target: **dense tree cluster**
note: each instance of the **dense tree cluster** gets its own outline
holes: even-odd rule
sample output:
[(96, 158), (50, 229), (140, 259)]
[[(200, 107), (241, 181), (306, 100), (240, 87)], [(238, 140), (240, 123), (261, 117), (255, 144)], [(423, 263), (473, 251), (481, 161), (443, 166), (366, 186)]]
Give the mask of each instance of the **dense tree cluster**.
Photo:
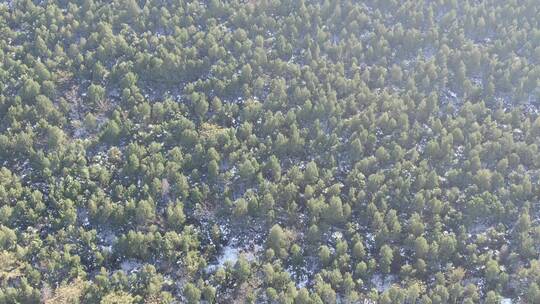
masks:
[(48, 1), (14, 0), (0, 3), (0, 303), (364, 303), (499, 303), (503, 297), (526, 303), (540, 303), (540, 6), (536, 0), (419, 0), (402, 1), (302, 0), (178, 0)]

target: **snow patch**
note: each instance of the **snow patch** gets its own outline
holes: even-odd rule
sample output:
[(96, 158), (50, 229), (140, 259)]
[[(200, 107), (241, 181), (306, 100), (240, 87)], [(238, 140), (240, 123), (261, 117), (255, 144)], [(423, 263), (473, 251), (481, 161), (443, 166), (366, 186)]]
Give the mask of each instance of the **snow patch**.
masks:
[(142, 266), (142, 263), (139, 262), (134, 260), (124, 260), (120, 265), (121, 270), (128, 274), (138, 271)]
[(371, 280), (371, 284), (373, 284), (375, 288), (378, 292), (383, 292), (387, 290), (391, 287), (391, 285), (395, 283), (396, 279), (395, 275), (390, 275), (384, 276), (380, 274), (376, 274), (374, 275), (373, 275)]
[(210, 273), (215, 271), (219, 268), (225, 266), (225, 263), (229, 263), (233, 265), (234, 265), (240, 256), (241, 251), (240, 247), (236, 247), (232, 245), (228, 245), (224, 247), (223, 248), (220, 255), (218, 256), (217, 263), (211, 264), (206, 267), (206, 272)]
[(113, 231), (109, 229), (104, 229), (100, 231), (98, 231), (98, 237), (100, 242), (105, 246), (111, 246), (115, 243), (117, 238)]
[(477, 223), (470, 228), (470, 234), (476, 235), (485, 233), (491, 227), (483, 223)]
[(237, 261), (241, 252), (240, 248), (239, 248), (229, 245), (224, 247), (221, 256), (219, 256), (217, 265), (219, 266), (223, 266), (226, 262), (229, 262), (233, 264)]
[(218, 257), (216, 263), (209, 265), (205, 270), (210, 273), (216, 270), (221, 267), (223, 267), (228, 263), (234, 265), (238, 260), (241, 254), (245, 257), (246, 260), (251, 262), (255, 260), (255, 253), (263, 248), (260, 246), (255, 246), (254, 250), (250, 251), (245, 248), (241, 247), (236, 244), (229, 244), (222, 248), (221, 253)]

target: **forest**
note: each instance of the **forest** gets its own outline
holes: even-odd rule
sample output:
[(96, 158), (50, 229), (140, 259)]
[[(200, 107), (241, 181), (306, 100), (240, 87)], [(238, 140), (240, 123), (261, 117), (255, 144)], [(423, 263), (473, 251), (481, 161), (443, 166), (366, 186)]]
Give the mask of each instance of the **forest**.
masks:
[(380, 304), (540, 304), (540, 4), (538, 0), (0, 0), (0, 303), (174, 304), (179, 303)]

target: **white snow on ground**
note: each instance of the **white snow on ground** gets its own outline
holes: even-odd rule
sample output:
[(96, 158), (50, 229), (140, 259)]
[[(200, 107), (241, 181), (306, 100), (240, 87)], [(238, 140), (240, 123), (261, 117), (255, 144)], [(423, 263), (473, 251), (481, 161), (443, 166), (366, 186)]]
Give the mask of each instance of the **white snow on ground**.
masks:
[(297, 285), (296, 287), (300, 289), (306, 287), (307, 287), (307, 286), (309, 282), (309, 277), (307, 275), (303, 275), (305, 276), (302, 276), (300, 281), (295, 285)]
[(502, 298), (500, 302), (502, 304), (512, 304), (513, 302), (511, 298)]
[(128, 274), (133, 273), (131, 272), (136, 271), (142, 267), (142, 263), (139, 262), (134, 260), (125, 260), (120, 264), (121, 270)]
[(393, 275), (388, 275), (383, 277), (383, 276), (379, 274), (374, 274), (371, 280), (371, 282), (375, 288), (378, 292), (383, 292), (390, 288), (391, 286), (395, 281), (395, 276)]
[(371, 251), (374, 245), (375, 241), (375, 235), (371, 233), (366, 233), (365, 236), (366, 241), (365, 244), (368, 251)]
[(110, 245), (99, 245), (99, 248), (103, 251), (110, 253), (112, 253), (112, 246)]
[(109, 229), (104, 229), (100, 231), (98, 231), (98, 235), (97, 235), (100, 241), (101, 242), (106, 246), (112, 246), (116, 240), (117, 238), (113, 231)]
[(77, 218), (80, 219), (80, 220), (84, 226), (88, 226), (90, 224), (89, 219), (89, 213), (87, 209), (85, 208), (80, 208), (76, 211), (78, 211)]
[(221, 254), (218, 256), (217, 263), (208, 265), (206, 269), (207, 272), (209, 273), (213, 272), (219, 268), (224, 266), (227, 262), (233, 265), (235, 264), (239, 257), (240, 253), (240, 248), (229, 245), (228, 245), (224, 247), (223, 248)]
[(239, 246), (235, 244), (230, 244), (222, 248), (220, 255), (218, 256), (217, 263), (211, 264), (206, 268), (206, 272), (212, 272), (221, 267), (224, 267), (227, 262), (233, 265), (237, 262), (241, 254), (243, 254), (245, 258), (249, 261), (255, 260), (255, 253), (261, 249), (260, 246), (255, 246), (254, 251), (249, 251), (244, 248)]
[(341, 240), (343, 238), (343, 234), (341, 232), (337, 231), (332, 234), (332, 238), (336, 240)]
[(223, 248), (223, 253), (219, 256), (217, 266), (222, 266), (227, 262), (234, 264), (238, 259), (241, 251), (240, 248), (229, 245)]
[(73, 137), (76, 138), (84, 138), (87, 134), (86, 129), (83, 128), (80, 120), (75, 120), (73, 121), (72, 122), (72, 126), (74, 130)]
[(481, 234), (487, 231), (490, 227), (483, 223), (478, 223), (474, 225), (469, 229), (470, 233), (475, 235), (477, 234)]
[(311, 271), (305, 266), (296, 270), (292, 268), (294, 267), (289, 267), (283, 270), (289, 274), (289, 275), (292, 281), (295, 282), (297, 288), (302, 288), (307, 287), (310, 281), (310, 277), (314, 276), (313, 275), (313, 271)]

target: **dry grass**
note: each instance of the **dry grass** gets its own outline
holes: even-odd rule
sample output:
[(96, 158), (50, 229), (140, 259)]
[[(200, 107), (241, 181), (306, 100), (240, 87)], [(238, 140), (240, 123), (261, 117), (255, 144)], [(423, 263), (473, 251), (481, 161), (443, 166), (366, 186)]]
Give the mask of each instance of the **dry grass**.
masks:
[(80, 303), (81, 298), (86, 288), (87, 283), (80, 279), (76, 279), (76, 280), (70, 283), (62, 285), (55, 290), (51, 298), (43, 299), (45, 304), (73, 304)]

